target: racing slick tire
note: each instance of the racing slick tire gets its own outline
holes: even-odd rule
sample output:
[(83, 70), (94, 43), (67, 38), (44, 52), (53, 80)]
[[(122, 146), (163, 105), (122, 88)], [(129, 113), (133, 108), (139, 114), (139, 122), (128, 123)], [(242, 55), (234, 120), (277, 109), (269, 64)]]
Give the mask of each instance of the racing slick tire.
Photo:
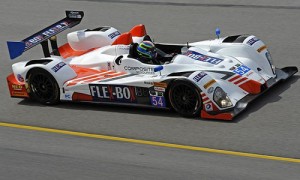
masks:
[(184, 117), (194, 117), (199, 116), (202, 108), (202, 99), (200, 93), (200, 91), (196, 86), (189, 82), (185, 80), (175, 80), (171, 85), (168, 92), (168, 96), (170, 104), (174, 110)]
[(54, 77), (47, 71), (41, 68), (35, 68), (31, 70), (30, 71), (28, 77), (28, 82), (29, 94), (30, 98), (31, 98), (45, 105), (52, 105), (56, 104), (60, 102), (60, 92), (59, 87)]

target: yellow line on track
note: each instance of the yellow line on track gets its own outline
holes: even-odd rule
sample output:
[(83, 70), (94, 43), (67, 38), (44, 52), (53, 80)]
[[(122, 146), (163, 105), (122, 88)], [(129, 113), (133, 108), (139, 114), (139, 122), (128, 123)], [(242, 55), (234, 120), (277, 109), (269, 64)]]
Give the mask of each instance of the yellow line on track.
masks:
[(22, 129), (52, 133), (63, 134), (82, 137), (94, 138), (108, 140), (124, 142), (142, 144), (156, 146), (172, 148), (182, 149), (186, 150), (199, 151), (211, 153), (215, 153), (222, 154), (237, 156), (256, 158), (271, 160), (280, 161), (291, 162), (296, 163), (300, 163), (300, 159), (293, 158), (289, 158), (274, 156), (265, 155), (250, 153), (232, 151), (216, 149), (201, 147), (183, 145), (167, 143), (151, 141), (134, 139), (118, 137), (103, 135), (97, 134), (93, 134), (63, 130), (47, 128), (31, 126), (15, 124), (7, 123), (0, 122), (0, 126), (5, 127), (15, 128)]

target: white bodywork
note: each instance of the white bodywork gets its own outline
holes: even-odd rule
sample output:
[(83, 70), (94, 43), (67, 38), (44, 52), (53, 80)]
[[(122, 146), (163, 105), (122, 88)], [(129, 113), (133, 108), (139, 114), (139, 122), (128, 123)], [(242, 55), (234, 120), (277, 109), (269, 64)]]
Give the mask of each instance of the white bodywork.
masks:
[[(69, 57), (65, 59), (59, 56), (53, 56), (49, 58), (43, 58), (51, 60), (48, 64), (34, 64), (27, 66), (25, 65), (30, 61), (15, 63), (12, 68), (16, 78), (20, 75), (26, 79), (28, 71), (33, 68), (42, 68), (51, 73), (56, 80), (61, 90), (60, 95), (60, 100), (72, 100), (72, 94), (75, 92), (90, 95), (96, 93), (90, 89), (89, 84), (102, 84), (132, 86), (150, 88), (154, 83), (176, 79), (184, 79), (188, 80), (197, 86), (202, 92), (202, 98), (209, 98), (204, 100), (203, 104), (213, 104), (218, 110), (222, 110), (234, 107), (237, 102), (250, 93), (239, 87), (243, 83), (252, 80), (263, 85), (270, 79), (276, 77), (268, 51), (263, 42), (254, 36), (248, 36), (243, 42), (237, 43), (223, 43), (224, 38), (212, 40), (190, 43), (189, 49), (182, 44), (182, 54), (177, 54), (170, 63), (161, 65), (145, 64), (135, 59), (128, 57), (129, 51), (129, 45), (111, 45), (120, 34), (115, 28), (111, 28), (106, 32), (96, 31), (90, 31), (86, 32), (85, 30), (73, 32), (68, 34), (68, 42), (74, 50), (83, 51), (95, 48), (95, 50), (76, 57)], [(85, 82), (86, 78), (76, 79), (77, 75), (72, 66), (94, 69), (99, 71), (104, 70), (112, 74), (108, 74), (119, 78), (100, 78), (94, 77), (94, 82), (92, 78)], [(213, 92), (217, 87), (221, 87), (225, 91), (233, 106), (224, 108), (216, 104), (213, 99), (214, 94)], [(241, 76), (232, 82), (224, 79), (228, 74)], [(189, 76), (168, 76), (177, 72), (190, 72)], [(60, 63), (65, 63), (56, 72), (52, 69)], [(143, 37), (133, 37), (133, 42), (141, 42)], [(116, 63), (116, 59), (121, 55), (123, 56), (120, 62)], [(161, 89), (157, 92), (167, 90), (160, 88)], [(213, 109), (206, 108), (207, 112)], [(155, 72), (158, 67), (162, 69)], [(99, 77), (104, 76), (100, 72)], [(71, 86), (68, 84), (76, 82)], [(239, 81), (245, 77), (244, 81)]]

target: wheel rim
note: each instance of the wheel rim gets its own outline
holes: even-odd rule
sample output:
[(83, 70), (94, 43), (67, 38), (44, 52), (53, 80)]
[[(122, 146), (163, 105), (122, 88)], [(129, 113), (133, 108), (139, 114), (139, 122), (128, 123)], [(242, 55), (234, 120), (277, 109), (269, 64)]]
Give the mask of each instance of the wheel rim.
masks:
[(53, 82), (47, 76), (43, 74), (36, 74), (31, 78), (31, 82), (30, 84), (32, 92), (34, 93), (36, 97), (43, 101), (45, 101), (49, 100), (53, 98), (54, 86)]
[(198, 92), (194, 90), (190, 87), (185, 85), (178, 85), (174, 87), (172, 91), (171, 97), (173, 100), (173, 105), (176, 110), (181, 113), (184, 114), (192, 115), (193, 114), (198, 110), (200, 102), (199, 97), (200, 96), (196, 93)]

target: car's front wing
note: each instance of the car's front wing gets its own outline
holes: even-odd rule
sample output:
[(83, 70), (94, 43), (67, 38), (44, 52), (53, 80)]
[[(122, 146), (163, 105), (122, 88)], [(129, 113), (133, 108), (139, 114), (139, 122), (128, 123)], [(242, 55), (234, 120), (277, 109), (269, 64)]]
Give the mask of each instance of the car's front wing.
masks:
[(261, 93), (253, 95), (254, 94), (250, 94), (238, 101), (234, 107), (222, 112), (218, 112), (212, 113), (210, 114), (203, 110), (201, 112), (201, 118), (208, 119), (210, 119), (231, 120), (247, 108), (248, 104), (267, 91), (272, 87), (276, 85), (280, 82), (286, 80), (298, 72), (298, 68), (296, 67), (287, 67), (280, 69), (276, 69), (276, 78), (272, 78), (268, 80), (265, 86), (262, 90)]

